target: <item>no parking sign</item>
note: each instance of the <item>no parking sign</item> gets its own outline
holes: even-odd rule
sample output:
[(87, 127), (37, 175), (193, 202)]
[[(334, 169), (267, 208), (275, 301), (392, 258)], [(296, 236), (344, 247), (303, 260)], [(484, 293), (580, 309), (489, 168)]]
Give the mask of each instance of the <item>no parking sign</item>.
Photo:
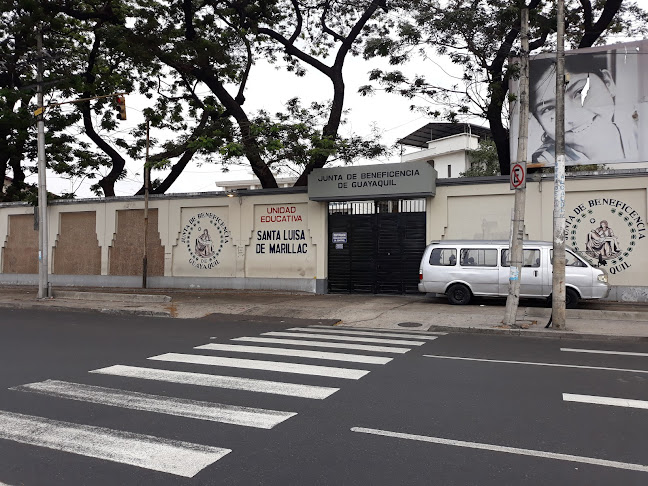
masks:
[(510, 176), (510, 189), (521, 189), (526, 187), (526, 162), (517, 162), (511, 167)]

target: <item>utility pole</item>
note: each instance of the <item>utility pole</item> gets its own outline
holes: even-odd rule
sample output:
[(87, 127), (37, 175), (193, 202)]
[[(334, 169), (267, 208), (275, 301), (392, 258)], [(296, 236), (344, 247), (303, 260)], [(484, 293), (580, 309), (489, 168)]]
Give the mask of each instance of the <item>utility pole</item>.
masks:
[[(519, 301), (521, 270), (523, 266), (523, 246), (526, 193), (526, 180), (513, 190), (515, 194), (509, 253), (510, 264), (509, 287), (503, 324), (515, 327)], [(517, 153), (517, 163), (512, 168), (512, 172), (518, 166), (523, 168), (522, 176), (526, 179), (526, 167), (528, 136), (529, 100), (528, 94), (529, 90), (529, 65), (528, 10), (525, 5), (520, 11), (521, 25), (521, 60), (519, 84), (519, 131)]]
[(565, 29), (564, 10), (564, 0), (557, 0), (557, 47), (556, 70), (556, 86), (555, 133), (556, 137), (555, 144), (554, 197), (553, 226), (553, 263), (552, 290), (552, 317), (553, 327), (557, 329), (564, 329), (566, 320), (565, 305), (566, 292), (565, 287), (565, 228), (566, 224), (565, 213), (565, 88), (565, 65), (564, 42)]
[(146, 151), (144, 173), (144, 230), (143, 267), (142, 288), (147, 288), (147, 251), (148, 229), (148, 211), (149, 197), (150, 175), (150, 170), (148, 162), (149, 156), (149, 133), (150, 123), (147, 118), (146, 127)]
[(43, 58), (44, 54), (43, 45), (42, 25), (37, 36), (37, 48), (38, 52), (37, 69), (37, 101), (39, 114), (37, 116), (37, 133), (38, 199), (39, 219), (38, 223), (39, 233), (39, 283), (38, 298), (42, 299), (50, 297), (48, 277), (49, 264), (48, 263), (48, 226), (47, 203), (46, 174), (45, 147), (44, 110), (43, 77)]

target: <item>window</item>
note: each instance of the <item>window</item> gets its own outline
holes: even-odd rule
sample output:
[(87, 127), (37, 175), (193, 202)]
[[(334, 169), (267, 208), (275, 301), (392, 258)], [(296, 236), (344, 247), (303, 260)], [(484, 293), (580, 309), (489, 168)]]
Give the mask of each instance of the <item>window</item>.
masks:
[(439, 266), (454, 266), (456, 263), (456, 255), (457, 251), (453, 248), (436, 248), (432, 250), (430, 257), (430, 265)]
[(448, 178), (451, 178), (452, 177), (451, 172), (451, 170), (452, 166), (450, 165), (447, 166), (448, 172)]
[(462, 266), (470, 266), (493, 267), (497, 266), (497, 249), (462, 249), (460, 255), (460, 261)]
[[(565, 252), (565, 265), (575, 267), (587, 267), (587, 265), (578, 257), (574, 254), (567, 250)], [(553, 266), (553, 250), (551, 250), (551, 261)]]
[[(540, 267), (540, 250), (534, 249), (523, 249), (523, 267)], [(509, 250), (505, 248), (502, 252), (501, 265), (504, 267), (509, 267), (510, 265)]]

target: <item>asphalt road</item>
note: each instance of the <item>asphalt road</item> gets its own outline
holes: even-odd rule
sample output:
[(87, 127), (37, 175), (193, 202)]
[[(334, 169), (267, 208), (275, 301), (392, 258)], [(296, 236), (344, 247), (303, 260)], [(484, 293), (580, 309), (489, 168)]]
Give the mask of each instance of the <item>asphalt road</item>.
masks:
[[(311, 321), (253, 317), (215, 316), (195, 321), (84, 314), (2, 310), (0, 324), (0, 484), (17, 485), (408, 485), (648, 485), (648, 346), (642, 345), (458, 334), (434, 335), (403, 329), (398, 333), (415, 335), (407, 339), (390, 330), (359, 335)], [(209, 343), (223, 346), (194, 349)], [(381, 350), (357, 347), (382, 346)], [(592, 353), (603, 350), (621, 354)]]

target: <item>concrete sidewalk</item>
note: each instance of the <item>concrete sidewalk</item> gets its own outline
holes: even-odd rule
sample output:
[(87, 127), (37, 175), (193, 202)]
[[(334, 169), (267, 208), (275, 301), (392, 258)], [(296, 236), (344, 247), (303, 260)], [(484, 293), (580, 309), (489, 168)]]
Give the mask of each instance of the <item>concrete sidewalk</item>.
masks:
[(285, 317), (337, 321), (338, 325), (392, 329), (448, 330), (470, 332), (518, 334), (572, 338), (587, 337), (605, 337), (611, 339), (648, 340), (648, 305), (632, 303), (583, 302), (579, 309), (567, 309), (567, 331), (545, 329), (552, 309), (539, 306), (536, 301), (522, 301), (518, 311), (518, 323), (529, 329), (506, 329), (501, 323), (504, 313), (504, 301), (483, 299), (466, 306), (450, 306), (445, 298), (422, 295), (366, 295), (290, 293), (264, 291), (148, 289), (70, 289), (55, 291), (53, 299), (38, 300), (35, 287), (0, 287), (0, 308), (99, 311), (108, 313), (173, 317), (180, 318), (200, 318), (214, 314)]

